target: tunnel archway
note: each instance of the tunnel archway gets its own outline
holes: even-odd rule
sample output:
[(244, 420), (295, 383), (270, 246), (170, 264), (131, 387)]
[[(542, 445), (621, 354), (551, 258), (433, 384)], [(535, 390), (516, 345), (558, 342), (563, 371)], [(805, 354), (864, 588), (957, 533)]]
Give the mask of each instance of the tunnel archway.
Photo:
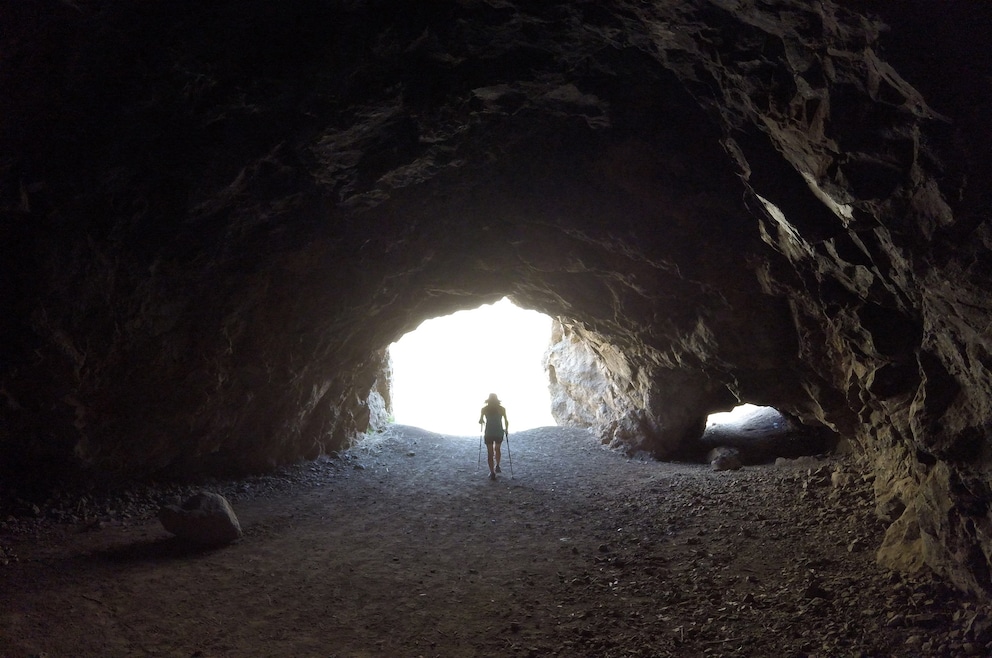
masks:
[[(603, 356), (615, 403), (596, 425), (604, 440), (664, 455), (694, 431), (729, 380), (750, 387), (775, 379), (774, 397), (800, 389), (779, 383), (800, 379), (804, 366), (779, 346), (794, 342), (787, 303), (763, 293), (746, 258), (762, 250), (761, 236), (742, 197), (747, 192), (723, 146), (720, 120), (704, 110), (676, 74), (635, 48), (605, 51), (607, 70), (592, 73), (583, 93), (568, 82), (526, 83), (519, 91), (470, 76), (442, 93), (468, 102), (464, 127), (453, 134), (444, 117), (412, 111), (419, 101), (372, 113), (348, 129), (326, 124), (303, 145), (282, 144), (259, 152), (255, 139), (241, 143), (246, 152), (231, 153), (225, 141), (197, 128), (198, 140), (169, 140), (175, 158), (156, 164), (130, 162), (137, 177), (183, 162), (161, 194), (181, 190), (198, 195), (187, 220), (176, 225), (164, 214), (170, 203), (151, 203), (139, 226), (176, 227), (167, 241), (156, 231), (134, 230), (121, 248), (129, 263), (117, 273), (115, 245), (84, 237), (99, 226), (81, 226), (78, 252), (94, 277), (124, 282), (109, 295), (77, 273), (71, 260), (51, 273), (52, 294), (32, 329), (52, 340), (53, 358), (77, 381), (72, 395), (59, 395), (57, 376), (20, 388), (57, 394), (61, 412), (44, 420), (30, 413), (10, 436), (14, 452), (67, 454), (87, 468), (190, 472), (223, 468), (253, 469), (341, 448), (369, 423), (368, 394), (380, 375), (384, 347), (424, 319), (510, 294), (524, 305), (569, 321), (568, 335)], [(59, 445), (34, 444), (30, 440), (48, 421), (58, 426)], [(280, 124), (279, 134), (307, 134), (308, 111)], [(172, 32), (194, 64), (213, 53)], [(123, 30), (155, 27), (137, 14), (117, 17)], [(421, 98), (423, 79), (402, 77), (407, 99)], [(113, 320), (120, 332), (86, 320), (96, 313)], [(111, 375), (92, 365), (101, 359), (121, 367)], [(239, 88), (234, 71), (219, 106)], [(147, 92), (135, 70), (135, 102)], [(58, 248), (35, 256), (60, 262)], [(338, 117), (340, 108), (326, 107), (317, 116)], [(368, 103), (391, 102), (369, 89)], [(458, 159), (450, 158), (447, 142), (457, 143)], [(316, 84), (308, 71), (295, 84)], [(208, 161), (192, 175), (187, 163)], [(712, 253), (734, 253), (734, 259), (712, 258)], [(532, 64), (519, 62), (528, 80)]]

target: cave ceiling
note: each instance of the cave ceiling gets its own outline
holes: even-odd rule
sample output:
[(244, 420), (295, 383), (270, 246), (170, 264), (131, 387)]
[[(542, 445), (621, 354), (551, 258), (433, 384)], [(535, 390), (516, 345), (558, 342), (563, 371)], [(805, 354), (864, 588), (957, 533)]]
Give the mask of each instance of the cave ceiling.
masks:
[(383, 348), (425, 319), (502, 298), (561, 318), (568, 335), (601, 358), (620, 405), (603, 438), (663, 455), (695, 431), (706, 414), (741, 400), (770, 404), (808, 423), (834, 429), (879, 466), (878, 498), (900, 500), (901, 545), (972, 590), (986, 586), (965, 561), (989, 563), (989, 509), (966, 502), (987, 499), (992, 389), (989, 352), (989, 213), (990, 8), (976, 2), (832, 2), (705, 0), (670, 2), (353, 1), (143, 2), (3, 2), (7, 28), (0, 36), (0, 285), (3, 289), (0, 444), (7, 464), (46, 464), (131, 474), (256, 469), (339, 449), (369, 425), (368, 398), (384, 368)]

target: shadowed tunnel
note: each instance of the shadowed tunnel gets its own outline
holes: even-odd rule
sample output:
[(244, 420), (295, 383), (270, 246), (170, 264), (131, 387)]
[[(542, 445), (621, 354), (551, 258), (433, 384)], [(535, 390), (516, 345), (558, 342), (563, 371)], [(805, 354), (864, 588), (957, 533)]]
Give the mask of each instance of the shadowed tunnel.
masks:
[(388, 405), (384, 349), (425, 319), (508, 298), (557, 319), (552, 354), (560, 423), (590, 426), (600, 443), (668, 459), (702, 436), (708, 414), (746, 402), (772, 406), (809, 427), (825, 428), (873, 471), (878, 516), (891, 527), (877, 556), (885, 567), (932, 570), (964, 591), (990, 592), (992, 397), (989, 282), (991, 9), (978, 2), (841, 3), (693, 1), (641, 2), (364, 1), (4, 3), (0, 52), (0, 404), (0, 456), (5, 470), (44, 483), (66, 477), (181, 477), (256, 472), (342, 450), (358, 435), (381, 424)]

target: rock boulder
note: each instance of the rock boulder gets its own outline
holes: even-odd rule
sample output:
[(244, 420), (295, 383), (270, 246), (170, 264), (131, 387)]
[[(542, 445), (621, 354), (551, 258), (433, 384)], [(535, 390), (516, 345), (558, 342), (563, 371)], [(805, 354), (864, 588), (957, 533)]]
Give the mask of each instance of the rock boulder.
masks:
[(236, 514), (226, 498), (219, 494), (208, 492), (201, 492), (189, 498), (180, 505), (168, 505), (161, 508), (159, 518), (164, 528), (180, 539), (197, 545), (208, 546), (217, 546), (230, 543), (240, 538), (243, 533)]

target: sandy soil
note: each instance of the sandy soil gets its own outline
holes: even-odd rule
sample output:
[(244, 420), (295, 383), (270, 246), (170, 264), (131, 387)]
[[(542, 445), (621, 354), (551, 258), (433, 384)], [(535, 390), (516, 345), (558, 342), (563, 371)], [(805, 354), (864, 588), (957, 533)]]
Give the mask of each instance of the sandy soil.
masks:
[[(976, 603), (923, 576), (915, 579), (881, 571), (872, 560), (883, 530), (871, 514), (870, 481), (844, 460), (809, 458), (718, 473), (706, 466), (632, 460), (603, 448), (585, 431), (547, 428), (512, 434), (501, 478), (490, 482), (485, 464), (478, 468), (479, 437), (451, 437), (396, 425), (344, 455), (288, 469), (280, 487), (258, 487), (248, 482), (215, 484), (231, 498), (245, 530), (245, 537), (227, 548), (192, 551), (171, 538), (153, 518), (127, 515), (97, 521), (30, 523), (10, 516), (0, 529), (6, 565), (0, 567), (0, 656), (461, 656), (948, 656), (992, 654), (986, 612)], [(834, 470), (847, 474), (840, 489), (830, 483)]]

